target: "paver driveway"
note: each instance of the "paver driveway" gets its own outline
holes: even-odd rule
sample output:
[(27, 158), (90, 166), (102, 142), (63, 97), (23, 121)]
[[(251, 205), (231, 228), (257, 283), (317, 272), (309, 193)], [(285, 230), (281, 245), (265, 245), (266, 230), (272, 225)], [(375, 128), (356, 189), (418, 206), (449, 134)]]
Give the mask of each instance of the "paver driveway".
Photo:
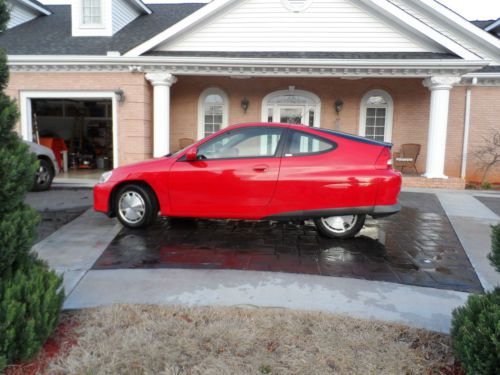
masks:
[(434, 194), (414, 193), (402, 193), (400, 199), (403, 209), (399, 214), (384, 219), (368, 220), (359, 236), (351, 240), (332, 240), (319, 237), (313, 225), (284, 224), (280, 223), (213, 220), (179, 221), (162, 220), (151, 228), (143, 230), (122, 229), (93, 266), (93, 270), (153, 268), (231, 269), (262, 271), (274, 271), (358, 278), (469, 292), (482, 292), (482, 287), (439, 201)]

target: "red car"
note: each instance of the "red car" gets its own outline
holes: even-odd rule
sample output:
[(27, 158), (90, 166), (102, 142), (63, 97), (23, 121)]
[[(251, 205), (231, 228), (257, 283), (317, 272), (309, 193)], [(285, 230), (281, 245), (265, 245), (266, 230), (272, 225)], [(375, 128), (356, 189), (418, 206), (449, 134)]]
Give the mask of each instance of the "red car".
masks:
[(367, 215), (377, 218), (397, 213), (400, 209), (398, 202), (402, 179), (400, 174), (391, 167), (391, 145), (344, 133), (301, 125), (266, 123), (254, 123), (230, 126), (181, 151), (166, 157), (117, 168), (104, 174), (94, 189), (94, 209), (116, 217), (124, 226), (132, 228), (145, 227), (153, 222), (158, 215), (172, 217), (263, 220), (298, 220), (313, 219), (320, 233), (331, 238), (350, 238), (360, 231)]

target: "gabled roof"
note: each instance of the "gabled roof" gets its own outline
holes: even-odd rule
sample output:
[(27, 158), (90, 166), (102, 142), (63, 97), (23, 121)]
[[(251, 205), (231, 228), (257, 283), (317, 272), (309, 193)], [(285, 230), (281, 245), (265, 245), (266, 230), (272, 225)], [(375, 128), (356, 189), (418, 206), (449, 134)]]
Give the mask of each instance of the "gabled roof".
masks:
[[(463, 58), (473, 60), (481, 59), (478, 55), (463, 46), (452, 38), (444, 35), (418, 18), (413, 16), (389, 0), (357, 0), (366, 7), (373, 9), (374, 12), (388, 18), (413, 33), (429, 40), (443, 47), (447, 50)], [(139, 56), (172, 39), (200, 24), (208, 21), (211, 17), (215, 17), (223, 12), (238, 1), (235, 0), (215, 0), (175, 25), (169, 29), (165, 30), (149, 40), (126, 53), (127, 56)], [(429, 1), (439, 8), (441, 5), (431, 0), (409, 0), (427, 6)], [(448, 14), (447, 17), (451, 17), (455, 14)], [(491, 36), (484, 32), (486, 36)]]
[(46, 6), (53, 14), (49, 17), (40, 17), (8, 30), (0, 34), (0, 47), (5, 48), (9, 55), (106, 55), (108, 51), (117, 51), (123, 53), (148, 40), (162, 31), (170, 27), (199, 9), (206, 4), (161, 4), (147, 6), (153, 13), (141, 15), (111, 37), (73, 37), (71, 31), (71, 7), (67, 5)]

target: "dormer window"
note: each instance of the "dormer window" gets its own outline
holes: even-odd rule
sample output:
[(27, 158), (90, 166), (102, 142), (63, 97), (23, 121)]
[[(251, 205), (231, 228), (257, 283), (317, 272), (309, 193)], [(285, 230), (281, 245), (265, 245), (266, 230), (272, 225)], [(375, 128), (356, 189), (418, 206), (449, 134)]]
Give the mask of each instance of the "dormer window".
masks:
[(96, 25), (102, 25), (102, 15), (101, 0), (82, 0), (82, 24), (87, 26)]

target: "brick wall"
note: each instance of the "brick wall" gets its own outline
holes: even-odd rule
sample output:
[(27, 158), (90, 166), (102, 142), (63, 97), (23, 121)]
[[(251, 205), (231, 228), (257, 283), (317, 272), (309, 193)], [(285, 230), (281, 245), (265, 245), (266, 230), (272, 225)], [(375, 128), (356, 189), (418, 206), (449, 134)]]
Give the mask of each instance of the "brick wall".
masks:
[[(119, 163), (126, 164), (146, 159), (152, 157), (152, 92), (143, 74), (119, 73), (11, 73), (8, 87), (6, 93), (19, 101), (21, 91), (55, 91), (59, 90), (104, 91), (114, 91), (120, 87), (125, 93), (125, 102), (118, 105), (117, 112), (118, 119)], [(18, 124), (18, 132), (20, 129), (20, 124)]]
[[(229, 124), (261, 120), (261, 106), (263, 97), (274, 91), (285, 90), (290, 86), (312, 92), (321, 98), (321, 127), (336, 129), (336, 114), (334, 110), (334, 102), (338, 99), (344, 100), (344, 107), (339, 117), (340, 125), (338, 130), (358, 134), (361, 99), (366, 92), (373, 89), (383, 89), (392, 96), (394, 103), (394, 112), (393, 135), (394, 150), (398, 150), (402, 143), (418, 143), (422, 145), (422, 151), (417, 165), (420, 173), (425, 172), (425, 164), (430, 98), (429, 90), (422, 86), (422, 79), (364, 79), (360, 80), (287, 78), (256, 78), (241, 80), (222, 77), (179, 77), (178, 81), (172, 88), (172, 149), (178, 149), (178, 138), (197, 138), (198, 102), (200, 94), (209, 87), (217, 87), (225, 91), (229, 98)], [(460, 166), (455, 162), (460, 159), (461, 146), (449, 146), (447, 151), (454, 162), (447, 166), (447, 173), (459, 174)], [(459, 122), (455, 121), (450, 128), (450, 135), (456, 143), (463, 134), (463, 120), (461, 127)], [(251, 105), (245, 114), (240, 106), (241, 99), (245, 97), (249, 99)], [(456, 101), (453, 106), (459, 105), (460, 99), (458, 95)]]
[[(482, 175), (478, 161), (474, 156), (474, 152), (484, 146), (484, 138), (490, 139), (494, 131), (500, 131), (500, 87), (472, 87), (471, 108), (471, 115), (467, 169), (467, 180), (477, 182), (481, 181)], [(497, 166), (495, 170), (492, 170), (488, 179), (492, 183), (500, 183), (500, 166)]]

